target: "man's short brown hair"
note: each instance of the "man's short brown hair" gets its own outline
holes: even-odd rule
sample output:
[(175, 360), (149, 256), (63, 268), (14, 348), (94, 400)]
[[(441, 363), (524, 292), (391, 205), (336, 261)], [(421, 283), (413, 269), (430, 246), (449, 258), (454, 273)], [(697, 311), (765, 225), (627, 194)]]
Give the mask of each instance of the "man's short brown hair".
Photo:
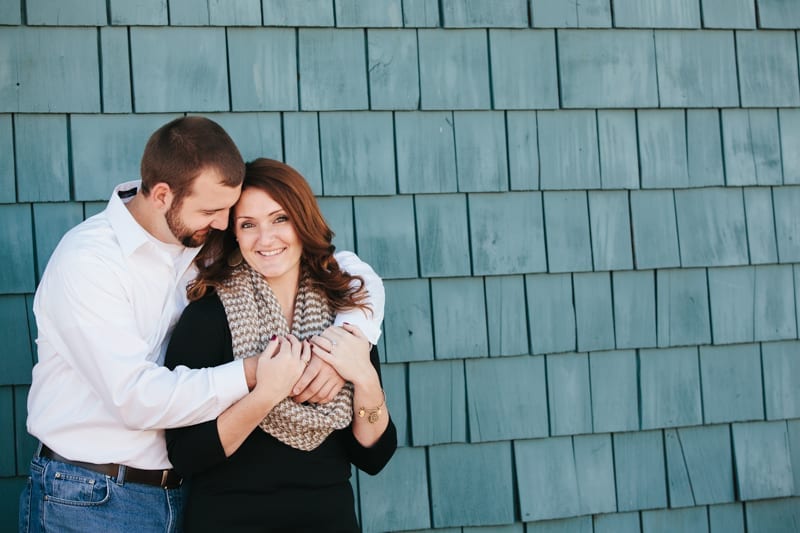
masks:
[(203, 171), (210, 168), (217, 170), (225, 186), (235, 187), (241, 185), (245, 171), (245, 164), (239, 151), (231, 138), (219, 124), (207, 118), (198, 116), (189, 116), (176, 119), (162, 126), (151, 135), (145, 148), (141, 163), (142, 192), (147, 195), (155, 184), (162, 182), (168, 184), (178, 203), (187, 195), (191, 193), (191, 187), (195, 178)]

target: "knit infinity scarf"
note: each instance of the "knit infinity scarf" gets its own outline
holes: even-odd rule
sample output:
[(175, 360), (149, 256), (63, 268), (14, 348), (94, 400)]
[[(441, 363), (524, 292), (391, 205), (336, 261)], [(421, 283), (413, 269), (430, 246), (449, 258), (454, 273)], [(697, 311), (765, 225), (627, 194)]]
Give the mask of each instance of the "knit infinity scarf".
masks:
[[(234, 358), (239, 359), (257, 355), (264, 350), (272, 335), (286, 336), (289, 332), (289, 328), (276, 297), (264, 277), (244, 262), (234, 270), (231, 276), (216, 290), (224, 306), (232, 336)], [(332, 431), (346, 427), (351, 423), (353, 410), (353, 385), (348, 382), (331, 402), (319, 405), (299, 404), (287, 397), (271, 410), (260, 424), (261, 429), (293, 448), (309, 451), (319, 446)], [(303, 269), (294, 308), (292, 334), (302, 340), (321, 333), (333, 322), (334, 314), (324, 294), (313, 286), (309, 274)]]

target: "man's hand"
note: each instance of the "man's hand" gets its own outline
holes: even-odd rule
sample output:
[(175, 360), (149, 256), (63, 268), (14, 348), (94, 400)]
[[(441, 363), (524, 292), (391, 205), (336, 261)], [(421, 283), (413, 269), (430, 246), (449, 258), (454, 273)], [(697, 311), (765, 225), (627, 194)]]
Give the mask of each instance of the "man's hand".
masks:
[(313, 403), (326, 403), (332, 400), (339, 392), (345, 384), (345, 380), (334, 370), (332, 366), (324, 362), (319, 357), (313, 356), (310, 361), (304, 372), (293, 388), (292, 392), (294, 401), (302, 403), (307, 401)]

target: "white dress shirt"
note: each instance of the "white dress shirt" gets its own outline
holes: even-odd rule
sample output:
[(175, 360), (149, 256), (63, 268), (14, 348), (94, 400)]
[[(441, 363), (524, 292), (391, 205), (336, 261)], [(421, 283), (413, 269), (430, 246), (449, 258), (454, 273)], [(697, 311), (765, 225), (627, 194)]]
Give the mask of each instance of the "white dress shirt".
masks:
[[(118, 193), (137, 188), (140, 182), (130, 182), (117, 186), (106, 209), (70, 230), (62, 239), (49, 260), (33, 301), (38, 330), (38, 362), (34, 367), (28, 399), (27, 431), (53, 450), (69, 459), (95, 463), (118, 463), (145, 469), (170, 469), (163, 429), (194, 424), (213, 419), (248, 392), (241, 359), (215, 368), (192, 370), (181, 366), (172, 371), (161, 366), (170, 332), (187, 303), (185, 287), (196, 273), (192, 261), (200, 249), (169, 245), (156, 240), (135, 221)], [(337, 324), (345, 321), (359, 326), (374, 344), (377, 340), (383, 315), (384, 294), (382, 283), (371, 268), (347, 251), (336, 256), (345, 271), (363, 276), (375, 314), (368, 316), (358, 310), (337, 317)]]

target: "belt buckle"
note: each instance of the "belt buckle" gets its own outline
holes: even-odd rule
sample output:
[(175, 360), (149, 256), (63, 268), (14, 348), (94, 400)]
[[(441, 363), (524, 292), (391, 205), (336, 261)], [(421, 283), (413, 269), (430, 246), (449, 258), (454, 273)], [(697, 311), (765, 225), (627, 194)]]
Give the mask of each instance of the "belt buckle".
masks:
[(161, 481), (160, 485), (162, 488), (166, 487), (167, 480), (169, 472), (169, 470), (165, 469), (162, 472)]

